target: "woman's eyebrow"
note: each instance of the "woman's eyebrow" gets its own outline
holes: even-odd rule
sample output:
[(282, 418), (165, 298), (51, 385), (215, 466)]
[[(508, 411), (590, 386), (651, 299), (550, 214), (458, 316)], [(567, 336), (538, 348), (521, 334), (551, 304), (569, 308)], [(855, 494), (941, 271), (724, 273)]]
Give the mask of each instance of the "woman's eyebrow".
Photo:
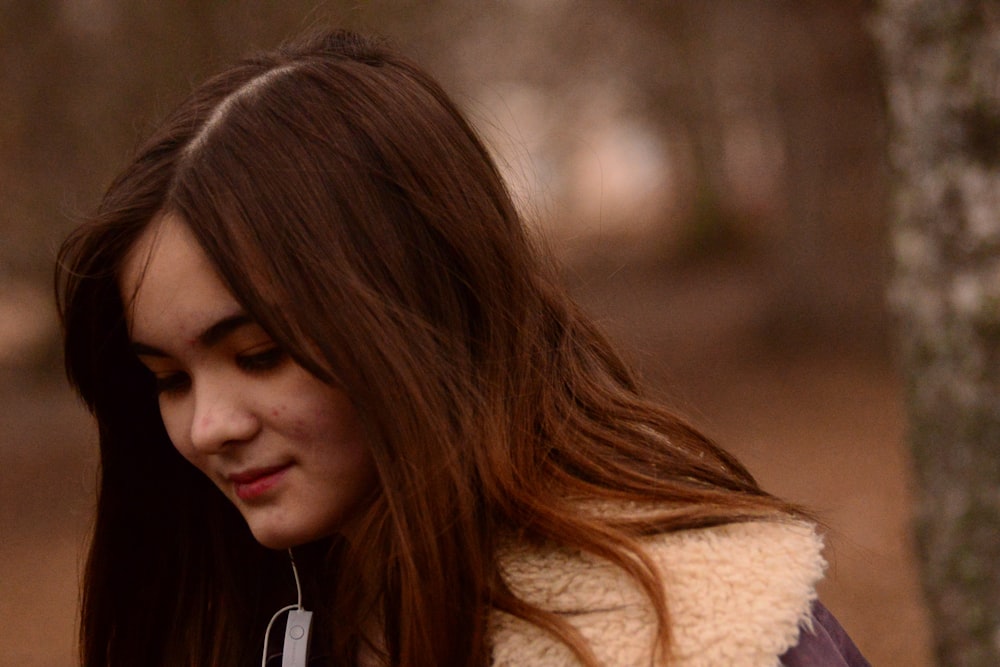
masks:
[[(253, 320), (245, 313), (241, 312), (223, 318), (208, 327), (195, 338), (196, 342), (203, 347), (211, 347), (217, 344), (231, 333), (245, 326), (252, 324)], [(152, 357), (169, 357), (167, 353), (153, 346), (137, 341), (132, 341), (131, 348), (136, 355)]]

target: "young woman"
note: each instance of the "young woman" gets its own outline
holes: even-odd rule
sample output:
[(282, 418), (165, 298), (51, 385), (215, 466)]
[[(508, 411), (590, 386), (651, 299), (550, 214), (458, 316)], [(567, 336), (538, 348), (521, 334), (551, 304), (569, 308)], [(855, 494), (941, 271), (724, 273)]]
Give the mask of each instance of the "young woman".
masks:
[(303, 577), (299, 605), (312, 611), (311, 664), (340, 665), (866, 665), (814, 593), (824, 567), (820, 539), (804, 514), (762, 491), (742, 465), (678, 418), (646, 399), (629, 370), (560, 288), (525, 232), (489, 154), (439, 86), (417, 67), (374, 42), (338, 31), (245, 60), (199, 87), (159, 128), (110, 187), (94, 219), (72, 235), (61, 251), (58, 279), (68, 375), (97, 419), (102, 455), (97, 515), (84, 582), (80, 646), (84, 665), (249, 665), (260, 659), (267, 634), (280, 654), (282, 634), (268, 631), (271, 615), (297, 595), (289, 559), (293, 552)]

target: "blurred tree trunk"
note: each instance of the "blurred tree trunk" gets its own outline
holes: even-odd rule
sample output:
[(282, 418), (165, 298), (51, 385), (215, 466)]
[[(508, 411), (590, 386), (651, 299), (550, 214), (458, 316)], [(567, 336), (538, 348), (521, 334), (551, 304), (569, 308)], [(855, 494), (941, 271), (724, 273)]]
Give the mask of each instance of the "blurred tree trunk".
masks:
[(877, 25), (885, 62), (888, 99), (894, 127), (891, 157), (897, 176), (895, 240), (896, 273), (892, 296), (901, 326), (911, 429), (910, 437), (918, 481), (917, 535), (923, 564), (925, 590), (935, 628), (938, 661), (947, 666), (1000, 665), (1000, 4), (990, 0), (882, 0)]

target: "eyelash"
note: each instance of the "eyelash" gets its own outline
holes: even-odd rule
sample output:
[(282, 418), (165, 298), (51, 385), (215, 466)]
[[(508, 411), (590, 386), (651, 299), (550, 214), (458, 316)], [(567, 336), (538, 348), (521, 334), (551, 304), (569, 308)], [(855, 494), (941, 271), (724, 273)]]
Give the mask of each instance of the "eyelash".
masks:
[(237, 356), (236, 360), (237, 366), (243, 370), (251, 372), (260, 372), (270, 370), (275, 368), (283, 362), (285, 358), (285, 353), (280, 347), (274, 347), (253, 354)]
[(164, 394), (173, 394), (178, 393), (185, 389), (189, 383), (188, 374), (179, 372), (164, 376), (155, 376), (154, 381), (155, 390), (157, 395)]
[[(273, 347), (260, 352), (244, 355), (238, 355), (235, 360), (237, 367), (246, 372), (253, 373), (262, 373), (278, 367), (286, 358), (285, 352), (280, 347)], [(154, 384), (157, 395), (164, 394), (175, 394), (183, 391), (190, 385), (190, 379), (187, 373), (177, 372), (167, 375), (154, 377)]]

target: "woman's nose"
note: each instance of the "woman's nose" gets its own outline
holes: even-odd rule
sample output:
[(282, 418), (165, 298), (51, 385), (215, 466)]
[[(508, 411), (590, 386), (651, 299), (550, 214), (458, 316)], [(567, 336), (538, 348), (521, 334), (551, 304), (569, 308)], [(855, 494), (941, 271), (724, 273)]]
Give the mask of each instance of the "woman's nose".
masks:
[(254, 437), (260, 428), (260, 421), (250, 403), (237, 387), (226, 383), (211, 383), (195, 388), (195, 403), (192, 419), (190, 436), (192, 447), (203, 453), (216, 453), (229, 445), (247, 441)]

